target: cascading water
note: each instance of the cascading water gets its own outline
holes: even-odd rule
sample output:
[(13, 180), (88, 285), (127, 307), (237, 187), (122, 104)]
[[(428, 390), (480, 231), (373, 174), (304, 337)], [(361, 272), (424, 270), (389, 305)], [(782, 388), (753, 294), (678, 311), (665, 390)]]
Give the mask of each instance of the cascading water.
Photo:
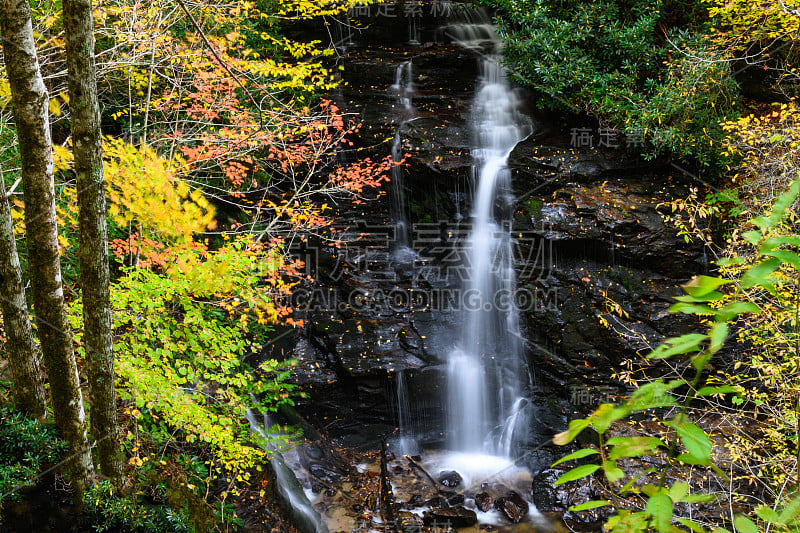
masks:
[[(269, 446), (271, 454), (270, 464), (275, 475), (277, 486), (278, 496), (289, 509), (295, 524), (302, 533), (328, 533), (328, 528), (320, 515), (313, 507), (304, 489), (293, 472), (287, 465), (281, 453)], [(269, 434), (269, 429), (272, 425), (268, 416), (264, 413), (262, 420), (258, 420), (256, 413), (252, 409), (247, 409), (246, 417), (250, 424), (251, 430), (266, 439), (281, 437), (280, 434)]]
[(413, 45), (420, 45), (420, 34), (419, 21), (417, 16), (411, 16), (408, 23), (409, 31), (409, 37), (408, 44)]
[(398, 93), (396, 110), (398, 125), (392, 145), (391, 153), (394, 164), (392, 170), (392, 184), (393, 190), (392, 215), (395, 225), (395, 255), (408, 255), (402, 252), (410, 251), (406, 208), (403, 169), (399, 163), (403, 160), (402, 139), (402, 133), (407, 124), (414, 118), (415, 111), (412, 101), (412, 97), (415, 90), (414, 85), (413, 63), (409, 60), (398, 65), (395, 75), (395, 82), (392, 89)]
[(413, 431), (411, 413), (412, 414), (405, 374), (401, 370), (395, 374), (396, 400), (396, 410), (398, 422), (398, 437), (395, 444), (400, 455), (413, 455), (418, 453), (418, 446)]
[(463, 301), (466, 305), (460, 344), (450, 355), (448, 362), (448, 431), (451, 449), (462, 452), (495, 454), (507, 457), (511, 454), (515, 427), (524, 417), (523, 387), (529, 380), (523, 353), (518, 313), (513, 304), (516, 287), (510, 221), (513, 212), (508, 158), (516, 145), (533, 132), (530, 120), (519, 112), (517, 99), (507, 82), (500, 60), (500, 42), (491, 25), (483, 17), (472, 23), (450, 26), (457, 41), (468, 48), (482, 51), (480, 80), (473, 107), (473, 122), (475, 130), (474, 165), (475, 193), (471, 219), (472, 225), (467, 252), (469, 276), (465, 284)]

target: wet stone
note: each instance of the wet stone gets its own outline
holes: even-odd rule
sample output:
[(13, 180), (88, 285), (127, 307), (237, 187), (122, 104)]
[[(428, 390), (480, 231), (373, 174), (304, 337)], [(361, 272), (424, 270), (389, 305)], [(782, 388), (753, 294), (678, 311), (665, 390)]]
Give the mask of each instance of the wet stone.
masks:
[(454, 528), (459, 528), (468, 527), (475, 524), (478, 520), (475, 512), (462, 506), (447, 508), (439, 508), (433, 509), (424, 513), (424, 523), (427, 525), (437, 525), (440, 527), (448, 525)]
[(444, 491), (440, 494), (446, 498), (447, 503), (451, 506), (463, 505), (465, 501), (465, 498), (463, 494), (448, 491)]
[(406, 504), (407, 507), (411, 508), (415, 508), (423, 506), (425, 502), (424, 498), (419, 494), (415, 494), (410, 498)]
[(425, 501), (425, 506), (430, 507), (448, 507), (448, 503), (447, 503), (446, 499), (440, 496), (437, 496)]
[(475, 502), (476, 506), (479, 510), (483, 512), (487, 512), (493, 507), (494, 503), (494, 499), (491, 495), (486, 492), (481, 492), (475, 496)]
[(341, 478), (341, 476), (335, 472), (319, 464), (311, 464), (309, 467), (309, 471), (311, 475), (323, 482), (330, 484), (334, 484), (338, 482)]
[(506, 495), (496, 500), (494, 504), (495, 508), (500, 511), (510, 520), (515, 523), (518, 523), (528, 516), (529, 508), (528, 504), (516, 491), (509, 491)]
[(397, 521), (401, 531), (406, 532), (421, 531), (421, 527), (423, 524), (422, 518), (415, 514), (410, 512), (399, 512), (397, 515)]
[(455, 471), (443, 471), (439, 473), (438, 479), (439, 483), (446, 487), (450, 488), (454, 488), (460, 486), (463, 481), (463, 479), (459, 473)]

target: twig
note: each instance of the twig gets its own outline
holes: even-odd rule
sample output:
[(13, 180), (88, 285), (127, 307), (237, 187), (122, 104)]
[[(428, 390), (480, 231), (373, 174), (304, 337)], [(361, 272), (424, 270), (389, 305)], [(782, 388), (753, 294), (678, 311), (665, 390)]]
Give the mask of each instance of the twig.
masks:
[(429, 474), (425, 468), (411, 457), (405, 454), (404, 458), (408, 460), (411, 465), (415, 467), (423, 473), (432, 484), (438, 493), (442, 492), (434, 478)]
[(181, 8), (187, 16), (191, 24), (198, 33), (206, 46), (221, 66), (237, 83), (240, 86), (259, 112), (259, 117), (260, 125), (263, 129), (263, 122), (262, 109), (260, 105), (245, 86), (239, 77), (231, 71), (231, 70), (218, 54), (216, 50), (187, 7), (183, 0), (176, 0), (176, 2)]

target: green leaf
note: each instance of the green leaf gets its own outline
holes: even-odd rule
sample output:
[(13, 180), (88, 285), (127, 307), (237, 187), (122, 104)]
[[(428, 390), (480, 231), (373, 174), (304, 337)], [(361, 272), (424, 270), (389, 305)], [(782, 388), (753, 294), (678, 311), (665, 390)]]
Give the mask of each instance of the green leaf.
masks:
[[(631, 458), (653, 453), (659, 446), (665, 446), (663, 442), (659, 439), (650, 437), (623, 437), (624, 442), (616, 443), (609, 453), (609, 459), (616, 460), (625, 457)], [(608, 444), (611, 445), (610, 441)]]
[(724, 385), (720, 386), (705, 386), (699, 389), (696, 394), (698, 396), (707, 396), (719, 394), (735, 393), (739, 393), (742, 391), (739, 387), (728, 385)]
[(576, 467), (565, 473), (556, 480), (555, 485), (558, 485), (586, 477), (592, 474), (598, 470), (601, 466), (594, 464), (589, 464)]
[(688, 528), (695, 533), (708, 533), (708, 531), (699, 524), (691, 520), (682, 518), (675, 519), (681, 524)]
[(565, 445), (573, 440), (586, 428), (591, 424), (591, 420), (587, 418), (588, 419), (577, 419), (570, 421), (569, 425), (567, 430), (554, 436), (553, 442), (558, 445)]
[[(639, 474), (624, 484), (619, 490), (619, 494), (623, 494), (631, 489), (633, 485), (637, 480), (646, 475), (656, 472), (656, 469), (651, 467), (643, 471)], [(634, 492), (638, 492), (635, 489)]]
[(678, 313), (702, 315), (716, 315), (717, 311), (705, 304), (685, 302), (679, 302), (669, 307), (669, 311), (673, 313)]
[(711, 502), (716, 501), (716, 496), (709, 494), (705, 494), (699, 493), (701, 494), (690, 494), (684, 497), (683, 501), (687, 503), (707, 503)]
[(772, 211), (766, 220), (767, 227), (772, 228), (776, 227), (783, 218), (786, 212), (794, 203), (797, 199), (800, 192), (800, 180), (795, 180), (786, 192), (782, 194), (774, 204)]
[(603, 468), (605, 476), (609, 482), (609, 483), (613, 484), (625, 477), (624, 471), (618, 467), (614, 461), (607, 460), (602, 463)]
[(717, 322), (712, 327), (710, 334), (710, 339), (709, 352), (713, 354), (719, 351), (727, 338), (729, 332), (729, 328), (727, 322)]
[(668, 492), (670, 499), (674, 502), (678, 502), (682, 500), (689, 492), (690, 487), (688, 483), (684, 482), (676, 482), (670, 487)]
[(658, 531), (664, 533), (671, 532), (671, 522), (673, 514), (673, 506), (672, 501), (668, 495), (663, 491), (659, 491), (651, 496), (648, 501), (646, 507), (646, 511), (653, 519), (654, 525)]
[(765, 240), (760, 250), (762, 254), (770, 250), (774, 250), (778, 248), (782, 245), (800, 247), (800, 236), (794, 235), (780, 235), (776, 236), (773, 236)]
[(757, 526), (750, 519), (743, 515), (736, 515), (733, 522), (736, 529), (741, 533), (759, 533)]
[(601, 404), (590, 417), (591, 424), (598, 432), (602, 434), (606, 432), (608, 428), (612, 423), (625, 417), (630, 413), (630, 409), (626, 406), (616, 406), (612, 404)]
[(687, 450), (689, 456), (698, 462), (683, 461), (691, 464), (709, 464), (711, 456), (711, 443), (705, 432), (695, 424), (687, 422), (683, 422), (674, 426), (675, 429), (682, 443)]
[(709, 336), (696, 333), (692, 333), (669, 339), (663, 344), (657, 347), (648, 357), (654, 359), (663, 359), (671, 356), (700, 350), (700, 344)]
[(593, 509), (606, 506), (610, 504), (610, 502), (603, 500), (593, 500), (577, 505), (569, 507), (568, 511), (573, 511), (573, 512), (586, 510)]
[(703, 371), (702, 370), (713, 356), (713, 353), (704, 351), (691, 357), (691, 362), (694, 368), (699, 371)]
[(800, 497), (796, 497), (788, 503), (781, 512), (779, 518), (781, 524), (787, 524), (792, 521), (796, 521), (800, 515)]
[(685, 384), (685, 380), (674, 380), (668, 383), (661, 380), (657, 380), (641, 386), (632, 393), (625, 404), (633, 411), (640, 411), (653, 408), (673, 406), (678, 405), (674, 397), (668, 392)]
[(567, 455), (561, 458), (552, 464), (551, 467), (553, 467), (564, 462), (581, 458), (600, 453), (596, 450), (591, 448), (584, 448), (577, 451)]
[(792, 252), (785, 250), (775, 250), (773, 251), (765, 252), (764, 255), (776, 258), (785, 263), (792, 265), (795, 269), (800, 270), (800, 256)]
[(683, 286), (684, 291), (689, 295), (695, 297), (702, 297), (716, 290), (723, 285), (730, 283), (730, 280), (702, 275), (695, 277)]
[(770, 507), (764, 506), (760, 506), (756, 511), (756, 515), (763, 520), (769, 523), (774, 524), (778, 524), (781, 522), (779, 514), (774, 510)]
[(761, 310), (756, 304), (749, 302), (731, 302), (717, 312), (717, 321), (724, 322), (730, 321), (731, 319), (740, 314), (749, 313), (757, 313)]
[(684, 295), (676, 297), (674, 299), (680, 302), (697, 303), (705, 302), (718, 301), (724, 298), (724, 294), (718, 291), (713, 291), (700, 296)]
[(749, 269), (741, 278), (740, 283), (743, 288), (751, 288), (755, 286), (762, 286), (771, 285), (770, 275), (781, 265), (781, 259), (773, 258), (768, 260), (760, 262)]

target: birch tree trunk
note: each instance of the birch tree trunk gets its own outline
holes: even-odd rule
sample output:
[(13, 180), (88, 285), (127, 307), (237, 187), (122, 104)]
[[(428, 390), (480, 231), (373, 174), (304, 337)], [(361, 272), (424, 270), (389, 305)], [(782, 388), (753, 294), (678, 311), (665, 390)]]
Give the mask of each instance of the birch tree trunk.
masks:
[(91, 453), (76, 361), (74, 356), (65, 307), (58, 251), (52, 149), (48, 110), (48, 95), (40, 71), (32, 32), (31, 11), (28, 0), (0, 0), (0, 28), (5, 61), (11, 91), (14, 117), (18, 135), (25, 207), (26, 241), (35, 317), (45, 366), (47, 371), (55, 420), (70, 448), (69, 465), (74, 487), (80, 495), (92, 483), (93, 471)]
[(74, 167), (77, 177), (77, 193), (79, 208), (79, 261), (83, 302), (84, 333), (83, 337), (89, 385), (91, 432), (98, 444), (100, 471), (118, 485), (122, 479), (121, 447), (119, 443), (115, 392), (110, 299), (105, 185), (103, 172), (102, 139), (96, 81), (94, 29), (91, 0), (63, 0), (64, 25), (66, 34), (66, 46)]
[(17, 251), (12, 218), (3, 179), (0, 175), (0, 304), (7, 341), (6, 345), (13, 382), (13, 392), (17, 408), (41, 420), (46, 417), (46, 397), (40, 369), (40, 354), (32, 331), (25, 294), (25, 289)]

